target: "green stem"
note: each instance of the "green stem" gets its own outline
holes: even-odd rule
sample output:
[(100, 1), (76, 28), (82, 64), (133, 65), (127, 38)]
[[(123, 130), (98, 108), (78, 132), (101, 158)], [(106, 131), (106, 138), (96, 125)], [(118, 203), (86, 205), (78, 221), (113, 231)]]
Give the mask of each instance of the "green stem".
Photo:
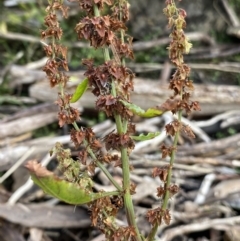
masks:
[(101, 195), (101, 197), (114, 196), (119, 196), (120, 192), (119, 194), (119, 191), (112, 191), (110, 192), (103, 192)]
[(122, 192), (122, 187), (119, 185), (108, 171), (106, 168), (101, 162), (97, 161), (96, 162), (97, 165), (101, 170), (107, 177), (114, 186), (121, 192)]
[[(172, 172), (172, 168), (175, 160), (176, 149), (179, 137), (179, 133), (180, 131), (178, 130), (175, 135), (173, 145), (173, 150), (170, 157), (170, 161), (168, 174), (167, 178), (166, 187), (166, 192), (164, 196), (164, 199), (162, 207), (163, 210), (166, 210), (167, 208), (169, 198), (169, 194), (170, 194), (168, 189), (171, 183)], [(178, 113), (178, 120), (180, 124), (182, 116), (182, 111), (181, 109)]]
[(100, 16), (100, 12), (96, 4), (94, 4), (94, 14), (97, 18), (98, 17)]
[(137, 226), (135, 214), (132, 199), (132, 197), (130, 193), (130, 175), (129, 156), (126, 148), (121, 148), (122, 166), (123, 174), (123, 178), (124, 202), (126, 212), (127, 216), (128, 224), (134, 227), (137, 235), (136, 240), (141, 241), (141, 237)]
[(80, 129), (77, 124), (78, 123), (74, 122), (72, 124), (75, 129), (75, 130), (80, 131)]
[(158, 228), (158, 224), (156, 223), (155, 223), (150, 232), (146, 240), (147, 241), (153, 241), (155, 238), (155, 236), (157, 232)]

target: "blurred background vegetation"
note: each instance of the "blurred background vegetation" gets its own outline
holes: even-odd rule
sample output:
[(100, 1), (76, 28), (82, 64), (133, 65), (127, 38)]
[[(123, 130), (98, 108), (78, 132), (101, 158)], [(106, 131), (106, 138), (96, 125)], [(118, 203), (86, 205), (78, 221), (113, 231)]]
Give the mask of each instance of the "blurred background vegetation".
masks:
[[(40, 59), (44, 57), (41, 44), (38, 42), (40, 30), (44, 28), (44, 21), (45, 9), (47, 2), (46, 0), (6, 0), (0, 2), (0, 70), (13, 62), (19, 65), (23, 65)], [(235, 36), (227, 34), (227, 30), (231, 24), (221, 1), (213, 1), (203, 0), (196, 3), (189, 3), (189, 1), (184, 1), (181, 3), (187, 11), (189, 16), (187, 20), (188, 21), (187, 32), (201, 31), (213, 38), (216, 43), (221, 44), (235, 44), (239, 43), (239, 38)], [(129, 29), (129, 35), (133, 36), (135, 43), (139, 41), (147, 41), (169, 36), (166, 28), (166, 20), (162, 13), (164, 3), (159, 3), (158, 1), (152, 0), (150, 5), (146, 1), (138, 0), (131, 0), (131, 19), (128, 25)], [(81, 69), (81, 59), (86, 58), (94, 58), (98, 63), (103, 61), (101, 50), (95, 50), (87, 48), (80, 48), (75, 46), (78, 40), (74, 30), (76, 23), (84, 16), (77, 4), (66, 2), (71, 8), (69, 18), (60, 22), (64, 33), (62, 42), (69, 47), (69, 61), (71, 70)], [(167, 58), (166, 45), (160, 45), (144, 50), (135, 52), (135, 62), (140, 63), (163, 63)], [(220, 82), (227, 78), (229, 84), (240, 84), (240, 79), (239, 74), (234, 74), (228, 73), (228, 75), (215, 71), (206, 71), (207, 78), (214, 82)], [(228, 2), (233, 8), (237, 16), (240, 16), (240, 0), (229, 0)], [(225, 57), (223, 61), (231, 61), (238, 62), (240, 58), (240, 54)], [(194, 40), (194, 48), (206, 47), (207, 44), (201, 41)], [(11, 33), (24, 34), (26, 38), (22, 39), (7, 37)], [(146, 76), (155, 77), (159, 76), (159, 71), (154, 71), (150, 74)], [(223, 59), (204, 60), (204, 62), (217, 63)], [(200, 61), (191, 57), (189, 61), (199, 62)], [(1, 91), (10, 91), (2, 86), (1, 86)], [(22, 53), (21, 58), (15, 59), (19, 53)], [(27, 37), (33, 37), (29, 42)], [(5, 79), (5, 83), (11, 80)], [(195, 73), (197, 79), (198, 73)]]

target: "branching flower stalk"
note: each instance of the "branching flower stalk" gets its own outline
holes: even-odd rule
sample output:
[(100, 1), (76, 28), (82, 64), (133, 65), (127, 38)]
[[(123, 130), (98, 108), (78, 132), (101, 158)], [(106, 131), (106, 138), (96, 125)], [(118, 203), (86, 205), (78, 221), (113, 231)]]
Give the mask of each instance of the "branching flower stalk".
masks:
[(190, 91), (194, 89), (192, 80), (189, 80), (190, 70), (189, 66), (184, 61), (183, 55), (188, 54), (192, 44), (188, 42), (188, 40), (184, 33), (184, 29), (186, 25), (185, 19), (187, 14), (186, 14), (185, 10), (177, 8), (174, 0), (166, 0), (166, 8), (163, 10), (168, 19), (168, 26), (171, 30), (170, 38), (171, 38), (170, 46), (168, 48), (170, 61), (176, 66), (176, 70), (170, 81), (169, 88), (173, 90), (173, 94), (160, 108), (166, 111), (170, 111), (174, 114), (178, 113), (176, 119), (165, 126), (167, 134), (174, 137), (173, 145), (171, 147), (161, 146), (162, 158), (170, 156), (170, 161), (169, 165), (162, 168), (155, 168), (153, 171), (153, 177), (159, 177), (163, 184), (164, 185), (157, 188), (157, 196), (162, 198), (162, 203), (160, 207), (153, 210), (148, 211), (147, 216), (149, 221), (152, 225), (152, 229), (148, 236), (147, 241), (153, 241), (155, 237), (158, 227), (163, 221), (168, 225), (171, 220), (171, 215), (168, 206), (169, 201), (172, 196), (178, 192), (178, 186), (171, 183), (172, 170), (174, 163), (178, 140), (180, 133), (183, 132), (193, 139), (195, 137), (190, 127), (182, 124), (181, 121), (183, 110), (188, 114), (194, 110), (200, 110), (199, 102), (190, 100)]
[[(171, 215), (168, 208), (169, 199), (178, 192), (178, 186), (170, 183), (179, 134), (183, 132), (191, 137), (195, 137), (190, 127), (180, 123), (183, 110), (188, 114), (193, 110), (200, 110), (198, 102), (190, 100), (190, 93), (193, 89), (193, 82), (189, 80), (190, 68), (184, 63), (183, 55), (189, 52), (191, 45), (184, 34), (186, 12), (176, 7), (174, 0), (167, 0), (164, 12), (169, 21), (168, 25), (172, 30), (170, 37), (172, 38), (169, 48), (169, 57), (177, 69), (171, 78), (169, 88), (175, 92), (159, 109), (151, 108), (146, 112), (130, 102), (130, 94), (133, 89), (133, 82), (134, 74), (125, 65), (125, 58), (134, 58), (131, 45), (132, 39), (125, 34), (126, 27), (125, 23), (129, 18), (128, 4), (127, 0), (70, 0), (74, 2), (78, 2), (82, 10), (86, 11), (86, 16), (79, 21), (75, 28), (79, 39), (86, 39), (93, 48), (103, 48), (105, 63), (95, 67), (93, 59), (86, 59), (82, 61), (87, 70), (85, 73), (86, 79), (79, 84), (81, 90), (79, 96), (84, 93), (86, 83), (96, 98), (96, 109), (105, 112), (108, 117), (114, 117), (116, 124), (116, 130), (108, 133), (101, 142), (91, 128), (80, 128), (77, 123), (80, 118), (80, 112), (70, 105), (75, 95), (67, 94), (66, 87), (69, 77), (66, 73), (68, 69), (67, 56), (67, 48), (61, 45), (60, 41), (63, 34), (57, 16), (59, 10), (66, 19), (68, 8), (63, 5), (63, 0), (48, 0), (49, 4), (46, 10), (45, 24), (47, 28), (41, 31), (42, 39), (50, 38), (50, 42), (43, 47), (49, 59), (43, 69), (46, 73), (51, 87), (59, 86), (59, 93), (56, 103), (59, 107), (58, 117), (60, 128), (65, 124), (71, 124), (73, 128), (70, 133), (70, 137), (78, 152), (78, 162), (72, 158), (70, 149), (64, 149), (61, 143), (57, 143), (51, 152), (56, 154), (59, 163), (59, 167), (63, 174), (64, 180), (60, 179), (36, 163), (31, 163), (27, 165), (35, 182), (46, 191), (62, 200), (75, 205), (87, 203), (91, 212), (92, 225), (97, 227), (109, 241), (154, 241), (158, 226), (164, 221), (168, 225), (171, 219)], [(153, 170), (153, 177), (159, 177), (164, 184), (157, 189), (157, 196), (163, 199), (161, 204), (158, 208), (147, 211), (147, 218), (152, 226), (147, 239), (143, 238), (138, 228), (134, 211), (132, 196), (135, 192), (135, 184), (130, 182), (130, 172), (131, 168), (129, 160), (130, 153), (134, 148), (133, 134), (135, 133), (135, 125), (130, 121), (133, 114), (138, 114), (143, 117), (150, 117), (158, 115), (165, 111), (170, 111), (174, 114), (178, 113), (178, 117), (166, 126), (166, 132), (174, 138), (173, 145), (169, 147), (161, 145), (162, 158), (170, 156), (170, 164)], [(109, 192), (94, 192), (92, 178), (98, 166), (117, 190)], [(122, 186), (117, 182), (106, 168), (106, 164), (122, 168)], [(116, 222), (116, 214), (124, 206), (128, 223), (128, 226), (119, 226)], [(109, 14), (102, 16), (103, 10), (108, 10)], [(112, 154), (113, 151), (118, 151), (120, 155)], [(63, 195), (59, 192), (64, 186)]]
[[(105, 156), (100, 152), (101, 145), (90, 128), (84, 130), (79, 128), (76, 122), (79, 118), (79, 112), (70, 106), (71, 95), (65, 93), (65, 87), (69, 78), (62, 70), (68, 71), (67, 62), (67, 49), (55, 42), (60, 40), (62, 35), (62, 31), (57, 20), (56, 10), (61, 10), (64, 17), (67, 17), (67, 9), (62, 5), (62, 1), (58, 0), (51, 0), (47, 9), (48, 14), (45, 19), (45, 23), (48, 28), (41, 33), (42, 38), (50, 37), (52, 43), (46, 46), (45, 50), (49, 60), (45, 65), (44, 70), (49, 78), (51, 87), (59, 85), (60, 89), (59, 98), (57, 102), (60, 108), (59, 115), (59, 125), (62, 126), (66, 123), (73, 125), (75, 129), (71, 130), (71, 139), (77, 148), (82, 144), (86, 150), (79, 152), (79, 158), (82, 164), (86, 164), (87, 153), (92, 158), (92, 162), (86, 166), (88, 171), (93, 174), (96, 166), (100, 167), (117, 189), (123, 191), (124, 202), (128, 220), (130, 227), (116, 229), (115, 223), (111, 228), (106, 225), (104, 232), (116, 236), (122, 237), (123, 233), (131, 238), (136, 236), (136, 240), (141, 240), (136, 224), (131, 196), (134, 188), (130, 183), (129, 151), (133, 148), (133, 143), (129, 136), (133, 125), (128, 126), (128, 120), (131, 114), (119, 101), (118, 98), (129, 99), (129, 88), (132, 89), (132, 75), (130, 71), (123, 67), (120, 62), (110, 60), (110, 55), (107, 47), (105, 47), (105, 66), (101, 67), (91, 76), (91, 71), (94, 68), (90, 60), (85, 62), (88, 68), (86, 75), (88, 78), (91, 86), (95, 87), (93, 93), (98, 97), (97, 106), (100, 110), (106, 108), (106, 113), (115, 117), (117, 128), (117, 134), (111, 135), (105, 138), (107, 149), (118, 149), (121, 153), (121, 160), (116, 156), (109, 155)], [(115, 51), (118, 44), (118, 52), (113, 52), (116, 61), (122, 53), (133, 57), (130, 48), (116, 37), (114, 31), (125, 28), (124, 24), (113, 16), (100, 17), (99, 8), (103, 7), (104, 2), (108, 5), (114, 4), (109, 1), (96, 1), (90, 6), (83, 1), (80, 4), (82, 8), (86, 10), (91, 18), (87, 16), (84, 20), (87, 22), (78, 24), (76, 30), (81, 38), (81, 30), (87, 30), (85, 33), (89, 34), (89, 40), (94, 47), (111, 46)], [(68, 152), (63, 150), (61, 145), (56, 145), (53, 151), (57, 153), (58, 159), (65, 178), (69, 181), (78, 180), (79, 168), (75, 165)], [(123, 188), (120, 187), (101, 163), (102, 162), (110, 162), (115, 160), (123, 169)], [(93, 224), (97, 225), (96, 219), (101, 218), (104, 223), (103, 217), (99, 214), (103, 213), (105, 218), (112, 213), (106, 212), (106, 210), (101, 211), (98, 207), (103, 207), (101, 202), (110, 202), (104, 198), (91, 206), (92, 212), (92, 220)], [(114, 7), (115, 17), (122, 11), (121, 8), (125, 8), (125, 16), (127, 21), (127, 10), (125, 1), (119, 8)], [(121, 82), (121, 80), (125, 81), (122, 86), (118, 83), (117, 88), (115, 81)], [(107, 91), (106, 84), (111, 84), (111, 91)], [(106, 73), (110, 67), (112, 73)], [(100, 26), (103, 22), (107, 26)], [(100, 79), (96, 76), (96, 74), (100, 74)], [(103, 101), (108, 102), (105, 107)], [(123, 32), (120, 32), (123, 40)], [(96, 81), (100, 81), (101, 87)], [(122, 90), (122, 95), (118, 95)], [(104, 204), (109, 208), (110, 204), (109, 205)], [(85, 34), (84, 38), (88, 39)], [(112, 143), (115, 143), (115, 148)]]

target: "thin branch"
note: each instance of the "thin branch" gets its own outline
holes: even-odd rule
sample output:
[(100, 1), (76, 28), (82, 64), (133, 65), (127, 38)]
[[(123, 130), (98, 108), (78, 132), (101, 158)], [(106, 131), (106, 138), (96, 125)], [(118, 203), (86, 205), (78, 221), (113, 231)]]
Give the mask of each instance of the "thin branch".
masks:
[(168, 229), (161, 238), (161, 241), (169, 241), (171, 240), (178, 235), (182, 237), (183, 235), (188, 233), (202, 231), (211, 228), (217, 228), (218, 225), (225, 225), (229, 227), (230, 226), (240, 223), (240, 216), (236, 216), (236, 217), (225, 218), (209, 220), (205, 220), (204, 222), (199, 222), (199, 221), (195, 223), (186, 225), (178, 226), (175, 228)]

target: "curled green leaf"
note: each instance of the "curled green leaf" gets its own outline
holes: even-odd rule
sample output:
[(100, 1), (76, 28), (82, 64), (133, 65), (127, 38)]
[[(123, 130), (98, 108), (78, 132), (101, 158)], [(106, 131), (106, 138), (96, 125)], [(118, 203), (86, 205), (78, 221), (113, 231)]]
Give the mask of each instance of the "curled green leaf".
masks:
[(132, 136), (130, 137), (134, 140), (140, 141), (144, 141), (152, 139), (156, 137), (161, 133), (159, 132), (151, 132), (146, 135), (142, 134), (141, 134), (138, 136)]
[(72, 97), (70, 102), (73, 103), (74, 103), (79, 100), (87, 89), (88, 85), (88, 78), (87, 78), (83, 80), (77, 87)]
[(59, 178), (35, 161), (31, 161), (26, 164), (26, 167), (30, 172), (31, 177), (35, 184), (39, 186), (42, 190), (48, 194), (57, 198), (60, 200), (70, 204), (78, 205), (81, 204), (85, 204), (105, 196), (116, 195), (120, 193), (116, 192), (112, 192), (94, 193), (93, 192), (80, 187), (77, 183), (68, 182)]
[(121, 100), (122, 104), (130, 110), (135, 114), (141, 117), (148, 118), (159, 116), (163, 114), (164, 112), (165, 111), (155, 108), (150, 108), (145, 111), (146, 110), (144, 110), (140, 107), (134, 104), (130, 103), (126, 101)]

